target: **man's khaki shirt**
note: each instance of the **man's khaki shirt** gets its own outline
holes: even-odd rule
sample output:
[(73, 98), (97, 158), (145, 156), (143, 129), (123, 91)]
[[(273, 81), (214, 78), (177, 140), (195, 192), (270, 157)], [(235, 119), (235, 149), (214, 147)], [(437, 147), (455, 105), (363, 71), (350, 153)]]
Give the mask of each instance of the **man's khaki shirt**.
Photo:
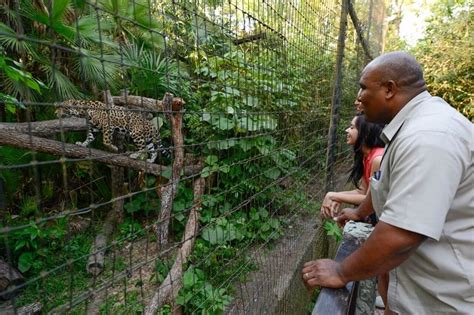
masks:
[(473, 161), (474, 141), (474, 131), (473, 124), (442, 100), (432, 96), (427, 92), (423, 92), (407, 103), (391, 122), (384, 129), (381, 136), (386, 144), (379, 181), (372, 176), (370, 186), (374, 208), (381, 221), (391, 225), (427, 236), (427, 238), (407, 260), (390, 272), (390, 280), (388, 298), (390, 308), (402, 314), (474, 314), (474, 191)]

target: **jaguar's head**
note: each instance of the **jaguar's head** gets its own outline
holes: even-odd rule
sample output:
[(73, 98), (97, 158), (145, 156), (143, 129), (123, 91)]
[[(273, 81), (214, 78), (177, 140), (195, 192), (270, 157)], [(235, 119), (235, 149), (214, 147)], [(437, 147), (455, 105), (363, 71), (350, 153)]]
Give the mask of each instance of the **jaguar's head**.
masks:
[(86, 114), (87, 109), (90, 107), (83, 103), (83, 101), (79, 100), (70, 99), (62, 102), (55, 103), (56, 108), (55, 113), (57, 117), (84, 117)]

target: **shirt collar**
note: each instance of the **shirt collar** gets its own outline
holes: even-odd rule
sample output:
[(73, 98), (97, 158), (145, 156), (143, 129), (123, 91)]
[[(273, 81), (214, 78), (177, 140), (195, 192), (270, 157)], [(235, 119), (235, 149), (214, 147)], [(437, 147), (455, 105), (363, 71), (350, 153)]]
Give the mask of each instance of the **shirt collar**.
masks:
[(381, 134), (381, 138), (386, 144), (390, 142), (396, 134), (403, 124), (409, 117), (410, 115), (420, 103), (424, 102), (426, 99), (431, 97), (430, 92), (424, 91), (416, 96), (407, 103), (396, 115), (391, 121), (388, 125), (386, 125)]

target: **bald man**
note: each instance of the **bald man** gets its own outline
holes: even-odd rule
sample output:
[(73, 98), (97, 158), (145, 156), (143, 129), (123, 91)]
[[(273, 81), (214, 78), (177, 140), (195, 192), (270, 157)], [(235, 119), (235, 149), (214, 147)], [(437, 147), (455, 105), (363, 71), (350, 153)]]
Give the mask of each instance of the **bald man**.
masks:
[(381, 166), (381, 176), (371, 178), (369, 197), (356, 209), (344, 209), (336, 220), (342, 225), (348, 220), (359, 220), (375, 210), (380, 219), (367, 241), (355, 252), (340, 263), (327, 259), (313, 261), (306, 263), (302, 271), (302, 277), (309, 290), (317, 286), (337, 288), (342, 287), (349, 281), (365, 279), (391, 271), (388, 292), (388, 305), (393, 312), (405, 314), (474, 314), (474, 184), (473, 167), (474, 129), (472, 124), (443, 100), (428, 94), (420, 64), (406, 52), (393, 52), (378, 57), (366, 66), (361, 75), (359, 95), (367, 121), (387, 124), (381, 136), (386, 144)]

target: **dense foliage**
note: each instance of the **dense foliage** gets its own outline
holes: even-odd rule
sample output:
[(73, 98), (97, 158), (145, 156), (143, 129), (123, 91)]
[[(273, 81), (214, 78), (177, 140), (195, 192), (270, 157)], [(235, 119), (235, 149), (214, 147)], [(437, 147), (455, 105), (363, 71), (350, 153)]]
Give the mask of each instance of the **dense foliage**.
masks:
[[(185, 136), (186, 153), (203, 158), (205, 164), (201, 176), (208, 180), (200, 221), (202, 228), (184, 278), (184, 284), (177, 301), (186, 312), (221, 313), (229, 302), (232, 289), (230, 281), (255, 267), (246, 254), (250, 248), (279, 238), (284, 232), (289, 204), (296, 204), (297, 211), (304, 213), (313, 208), (302, 183), (321, 170), (324, 164), (327, 128), (327, 109), (330, 102), (334, 63), (334, 39), (337, 31), (331, 14), (338, 11), (330, 7), (318, 22), (327, 29), (318, 33), (309, 23), (294, 29), (285, 24), (291, 17), (285, 4), (275, 4), (275, 18), (269, 19), (258, 1), (247, 1), (245, 10), (238, 10), (226, 1), (193, 1), (103, 0), (94, 1), (94, 5), (84, 0), (22, 1), (5, 1), (0, 6), (0, 94), (2, 122), (22, 122), (55, 119), (53, 103), (70, 98), (101, 99), (103, 90), (108, 89), (116, 96), (125, 88), (130, 94), (159, 99), (168, 91), (186, 101)], [(0, 176), (7, 197), (0, 212), (1, 224), (8, 236), (0, 245), (1, 256), (10, 261), (33, 283), (25, 289), (17, 303), (21, 305), (40, 299), (45, 310), (64, 304), (76, 294), (116, 273), (132, 267), (125, 254), (115, 254), (122, 246), (145, 239), (157, 240), (148, 226), (156, 219), (161, 200), (155, 192), (157, 179), (147, 175), (140, 183), (135, 172), (128, 169), (126, 179), (131, 194), (124, 200), (125, 219), (118, 225), (102, 279), (93, 279), (85, 273), (85, 265), (94, 236), (111, 205), (110, 171), (107, 166), (87, 160), (60, 162), (55, 156), (0, 146), (1, 169)], [(172, 240), (180, 240), (193, 198), (191, 180), (182, 180), (173, 206)], [(99, 309), (106, 312), (134, 312), (143, 308), (138, 293), (132, 290), (125, 297), (111, 296)], [(159, 260), (152, 280), (158, 285), (170, 269), (170, 260)], [(163, 128), (159, 131), (166, 144), (170, 144), (170, 126), (162, 113), (154, 113)], [(55, 139), (72, 143), (83, 137), (83, 133), (67, 133)], [(71, 227), (84, 222), (93, 223), (76, 235)], [(237, 43), (236, 40), (254, 34), (265, 34), (259, 39)], [(306, 12), (302, 2), (291, 9)], [(291, 180), (291, 187), (280, 185), (281, 179)], [(104, 149), (99, 140), (92, 146)], [(264, 26), (254, 21), (267, 21)], [(343, 97), (353, 94), (352, 88)], [(47, 287), (40, 285), (47, 279)]]
[(472, 44), (473, 16), (473, 2), (461, 0), (454, 1), (440, 0), (433, 3), (431, 7), (432, 15), (428, 21), (426, 33), (423, 40), (414, 48), (414, 52), (418, 59), (423, 65), (428, 86), (431, 93), (443, 98), (472, 121), (474, 117), (474, 89), (473, 85), (474, 75), (474, 66), (472, 60), (474, 52)]

